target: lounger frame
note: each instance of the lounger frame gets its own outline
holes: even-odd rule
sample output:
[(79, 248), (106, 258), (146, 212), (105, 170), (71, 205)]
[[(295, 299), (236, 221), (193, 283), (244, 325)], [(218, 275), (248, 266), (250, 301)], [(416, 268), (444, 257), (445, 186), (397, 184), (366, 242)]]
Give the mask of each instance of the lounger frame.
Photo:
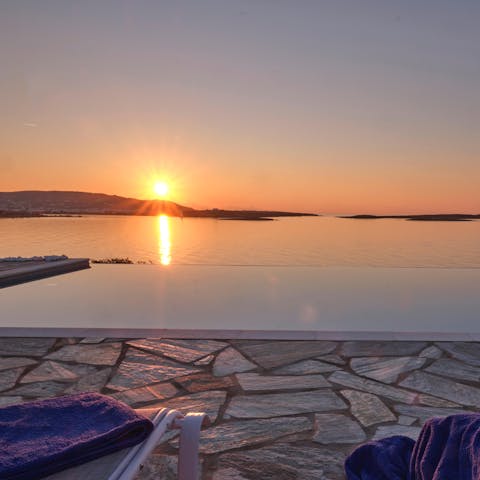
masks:
[(198, 454), (199, 448), (200, 431), (202, 426), (208, 424), (209, 420), (205, 413), (189, 413), (185, 415), (176, 410), (166, 408), (158, 409), (140, 409), (138, 412), (150, 417), (154, 425), (154, 430), (144, 442), (130, 449), (115, 453), (80, 466), (69, 469), (47, 477), (45, 480), (133, 480), (141, 470), (152, 452), (167, 432), (176, 429), (180, 429), (180, 439), (178, 461), (178, 480), (198, 480), (200, 473)]

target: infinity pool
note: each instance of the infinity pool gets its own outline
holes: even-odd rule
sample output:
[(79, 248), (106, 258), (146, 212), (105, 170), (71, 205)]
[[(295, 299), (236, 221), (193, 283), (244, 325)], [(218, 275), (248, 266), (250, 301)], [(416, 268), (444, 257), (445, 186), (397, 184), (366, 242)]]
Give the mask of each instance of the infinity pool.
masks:
[(234, 338), (315, 338), (444, 339), (480, 340), (480, 269), (268, 267), (171, 266), (167, 268), (151, 265), (97, 265), (90, 269), (37, 281), (0, 290), (0, 335), (31, 335), (158, 336)]

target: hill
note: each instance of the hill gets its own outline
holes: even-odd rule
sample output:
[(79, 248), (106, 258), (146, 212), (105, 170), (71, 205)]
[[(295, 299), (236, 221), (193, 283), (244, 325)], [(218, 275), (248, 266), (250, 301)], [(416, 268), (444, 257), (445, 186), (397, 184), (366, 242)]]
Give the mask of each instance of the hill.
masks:
[(275, 211), (237, 210), (222, 210), (218, 209), (198, 210), (167, 200), (143, 200), (99, 193), (64, 191), (19, 191), (17, 192), (0, 192), (0, 217), (11, 217), (38, 216), (56, 214), (66, 215), (89, 214), (138, 215), (153, 215), (166, 214), (171, 216), (188, 217), (206, 217), (239, 220), (256, 220), (267, 217), (298, 216), (314, 216), (315, 214)]

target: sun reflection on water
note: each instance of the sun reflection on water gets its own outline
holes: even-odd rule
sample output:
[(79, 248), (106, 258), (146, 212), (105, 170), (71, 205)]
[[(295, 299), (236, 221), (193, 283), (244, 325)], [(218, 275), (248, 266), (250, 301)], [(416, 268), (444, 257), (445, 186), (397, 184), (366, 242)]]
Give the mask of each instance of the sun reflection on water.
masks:
[(158, 250), (160, 262), (163, 265), (169, 265), (171, 262), (171, 245), (170, 230), (169, 217), (165, 215), (160, 215), (157, 220), (158, 220), (158, 227), (159, 237)]

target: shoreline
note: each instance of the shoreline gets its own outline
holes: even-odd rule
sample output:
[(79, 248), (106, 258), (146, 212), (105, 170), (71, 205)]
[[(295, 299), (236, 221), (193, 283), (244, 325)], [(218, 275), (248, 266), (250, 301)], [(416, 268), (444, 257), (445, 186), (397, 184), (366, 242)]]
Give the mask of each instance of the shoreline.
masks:
[(81, 218), (88, 215), (111, 216), (155, 216), (166, 215), (171, 217), (184, 218), (211, 218), (223, 220), (269, 221), (275, 218), (288, 217), (317, 217), (323, 215), (311, 213), (273, 211), (239, 211), (217, 210), (210, 210), (190, 212), (186, 212), (182, 215), (172, 215), (171, 212), (147, 213), (131, 213), (114, 211), (104, 212), (89, 212), (81, 211), (69, 213), (39, 212), (17, 211), (0, 211), (0, 218), (50, 218), (54, 217), (65, 218)]
[[(78, 212), (66, 213), (15, 211), (0, 211), (0, 219), (31, 218), (82, 218), (86, 216), (153, 216), (166, 215), (175, 218), (209, 218), (232, 221), (272, 221), (278, 218), (287, 217), (329, 217), (330, 215), (311, 213), (288, 212), (276, 211), (240, 211), (214, 210), (187, 212), (183, 215), (173, 215), (166, 213), (132, 213), (109, 211), (111, 212)], [(386, 215), (357, 214), (353, 215), (332, 215), (332, 218), (358, 220), (375, 220), (388, 219), (414, 221), (447, 222), (468, 222), (480, 220), (480, 214), (424, 214), (402, 215)]]

